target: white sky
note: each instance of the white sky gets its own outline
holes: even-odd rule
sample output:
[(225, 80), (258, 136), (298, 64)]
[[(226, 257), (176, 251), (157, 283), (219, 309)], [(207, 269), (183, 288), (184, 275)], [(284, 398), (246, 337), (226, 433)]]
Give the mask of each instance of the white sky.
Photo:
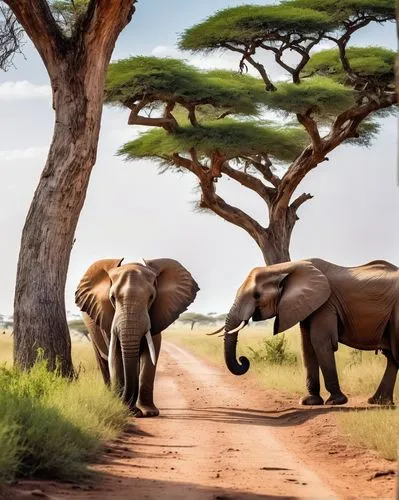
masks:
[[(202, 288), (190, 309), (202, 312), (225, 312), (229, 307), (237, 289), (250, 268), (263, 263), (261, 253), (250, 237), (242, 230), (217, 217), (193, 212), (191, 203), (198, 198), (194, 176), (168, 173), (158, 176), (156, 165), (149, 162), (125, 163), (114, 154), (119, 146), (133, 137), (136, 131), (127, 124), (128, 112), (108, 108), (104, 110), (97, 164), (93, 171), (88, 194), (78, 227), (71, 259), (66, 295), (67, 308), (76, 314), (73, 298), (74, 289), (84, 271), (95, 259), (125, 257), (127, 261), (143, 258), (171, 257), (179, 259), (192, 273)], [(291, 251), (292, 258), (320, 257), (342, 265), (357, 265), (373, 259), (385, 259), (399, 265), (399, 232), (397, 228), (399, 209), (396, 158), (397, 126), (395, 117), (383, 121), (380, 135), (369, 150), (346, 145), (330, 155), (330, 160), (311, 172), (303, 183), (300, 192), (311, 192), (315, 197), (300, 208), (300, 218), (293, 232)], [(0, 312), (11, 314), (20, 237), (25, 217), (45, 159), (53, 130), (53, 116), (48, 78), (41, 61), (33, 48), (27, 44), (24, 57), (15, 59), (16, 68), (0, 75), (0, 169), (2, 184), (2, 208), (0, 212), (1, 258)], [(132, 22), (120, 37), (114, 52), (114, 59), (135, 55), (180, 56), (175, 47), (178, 33), (219, 9), (241, 4), (238, 0), (206, 0), (194, 3), (183, 0), (140, 0)], [(231, 181), (221, 185), (221, 192), (227, 200), (235, 203), (265, 223), (268, 218), (261, 201)], [(381, 45), (396, 49), (395, 28), (393, 24), (369, 27), (354, 39), (354, 43)], [(237, 68), (237, 58), (231, 54), (201, 57), (184, 54), (191, 63), (204, 67)], [(279, 72), (272, 67), (272, 74), (278, 78)]]

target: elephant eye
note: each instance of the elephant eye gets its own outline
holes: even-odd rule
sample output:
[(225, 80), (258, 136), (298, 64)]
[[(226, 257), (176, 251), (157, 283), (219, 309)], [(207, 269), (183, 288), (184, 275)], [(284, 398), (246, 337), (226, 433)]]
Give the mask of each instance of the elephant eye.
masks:
[(253, 295), (253, 298), (257, 300), (261, 297), (260, 293), (257, 291), (255, 291)]

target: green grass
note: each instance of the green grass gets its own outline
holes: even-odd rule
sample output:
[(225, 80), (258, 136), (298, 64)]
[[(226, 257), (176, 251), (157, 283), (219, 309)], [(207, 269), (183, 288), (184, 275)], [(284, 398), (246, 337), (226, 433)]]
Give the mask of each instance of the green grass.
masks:
[(12, 367), (9, 362), (11, 341), (5, 336), (0, 342), (0, 360), (4, 361), (0, 369), (0, 483), (20, 477), (39, 477), (67, 479), (76, 479), (84, 476), (88, 473), (87, 464), (94, 460), (105, 442), (116, 437), (122, 430), (127, 421), (128, 411), (118, 398), (105, 387), (96, 369), (90, 346), (78, 346), (74, 351), (75, 365), (80, 367), (79, 377), (71, 382), (53, 373), (47, 372), (45, 361), (39, 361), (28, 373)]

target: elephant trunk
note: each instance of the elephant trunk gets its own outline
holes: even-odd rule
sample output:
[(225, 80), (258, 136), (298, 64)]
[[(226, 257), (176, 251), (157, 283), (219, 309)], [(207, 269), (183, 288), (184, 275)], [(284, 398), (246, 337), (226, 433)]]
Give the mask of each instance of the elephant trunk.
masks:
[(122, 341), (121, 344), (121, 350), (123, 366), (124, 380), (124, 384), (122, 396), (122, 400), (132, 409), (136, 402), (138, 395), (139, 369), (140, 359), (140, 343), (129, 344)]
[(237, 375), (243, 375), (248, 371), (250, 364), (249, 360), (245, 356), (240, 356), (238, 362), (236, 356), (236, 352), (238, 333), (237, 332), (229, 334), (225, 332), (224, 339), (224, 356), (226, 365), (232, 374)]
[(122, 399), (131, 409), (135, 406), (138, 395), (140, 360), (140, 347), (142, 339), (148, 329), (148, 321), (141, 321), (140, 316), (129, 311), (124, 313), (121, 317), (118, 323), (119, 336), (123, 369), (123, 375), (124, 381), (122, 395)]

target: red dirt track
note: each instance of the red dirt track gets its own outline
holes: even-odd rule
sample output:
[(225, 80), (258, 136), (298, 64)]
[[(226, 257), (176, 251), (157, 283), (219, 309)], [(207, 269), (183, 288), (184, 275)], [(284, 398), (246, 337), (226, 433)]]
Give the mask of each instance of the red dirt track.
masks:
[[(395, 465), (365, 451), (350, 446), (339, 436), (334, 423), (334, 412), (346, 410), (325, 407), (311, 408), (298, 407), (296, 401), (258, 387), (250, 376), (235, 377), (222, 368), (209, 365), (174, 344), (163, 342), (156, 384), (156, 404), (160, 407), (161, 417), (138, 420), (119, 439), (112, 443), (93, 468), (103, 475), (86, 485), (31, 481), (16, 486), (24, 490), (23, 499), (34, 489), (44, 491), (44, 497), (61, 500), (96, 500), (167, 499), (214, 500), (292, 498), (317, 499), (340, 498), (394, 498), (395, 478), (389, 472)], [(379, 470), (388, 474), (381, 477), (372, 478)], [(12, 499), (21, 498), (14, 489)]]

